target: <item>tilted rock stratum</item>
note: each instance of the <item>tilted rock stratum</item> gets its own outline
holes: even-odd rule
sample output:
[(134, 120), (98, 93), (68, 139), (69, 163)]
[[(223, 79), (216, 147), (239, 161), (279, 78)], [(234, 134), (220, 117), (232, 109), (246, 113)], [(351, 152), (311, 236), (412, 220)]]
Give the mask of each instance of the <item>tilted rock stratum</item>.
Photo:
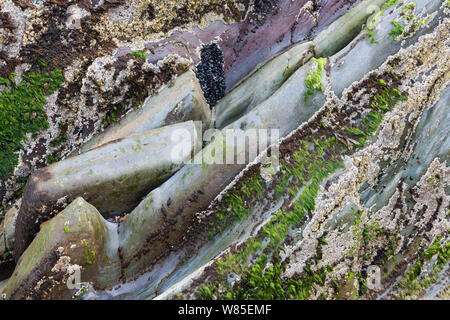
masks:
[(329, 1), (277, 0), (183, 1), (123, 0), (37, 1), (4, 0), (0, 5), (0, 144), (0, 194), (4, 213), (0, 226), (0, 297), (7, 299), (449, 299), (450, 168), (450, 113), (450, 4), (448, 0), (393, 0)]

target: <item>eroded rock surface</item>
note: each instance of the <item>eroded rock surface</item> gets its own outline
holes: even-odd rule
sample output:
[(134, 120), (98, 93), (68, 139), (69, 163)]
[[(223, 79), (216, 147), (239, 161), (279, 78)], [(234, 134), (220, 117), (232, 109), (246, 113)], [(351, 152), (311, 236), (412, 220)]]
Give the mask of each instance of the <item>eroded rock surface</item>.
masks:
[[(61, 93), (80, 102), (80, 108), (68, 117), (104, 106), (108, 112), (97, 112), (92, 129), (83, 139), (61, 139), (65, 156), (84, 145), (80, 155), (51, 165), (48, 170), (81, 159), (79, 167), (87, 166), (90, 154), (104, 150), (97, 164), (105, 167), (102, 179), (112, 171), (134, 173), (135, 156), (128, 165), (106, 162), (107, 154), (116, 155), (112, 149), (148, 127), (173, 133), (179, 119), (166, 116), (175, 109), (187, 110), (186, 119), (202, 120), (208, 129), (209, 108), (219, 130), (209, 130), (201, 151), (175, 169), (173, 175), (154, 184), (145, 183), (148, 191), (135, 198), (122, 191), (119, 204), (67, 191), (68, 181), (57, 183), (52, 188), (58, 195), (55, 200), (79, 196), (86, 197), (99, 211), (79, 198), (39, 228), (33, 214), (47, 208), (47, 200), (26, 212), (28, 200), (34, 196), (27, 190), (15, 225), (13, 207), (0, 228), (7, 242), (0, 249), (9, 256), (13, 242), (18, 263), (11, 278), (0, 284), (0, 294), (7, 298), (167, 299), (449, 299), (450, 171), (449, 167), (450, 45), (449, 1), (283, 1), (161, 2), (143, 0), (126, 2), (72, 3), (44, 8), (22, 6), (23, 11), (9, 1), (2, 6), (26, 20), (67, 9), (63, 30), (90, 30), (98, 51), (109, 50), (78, 63), (86, 68), (68, 81), (66, 64), (63, 76), (44, 61), (29, 65), (9, 63), (3, 67), (18, 70), (17, 78), (3, 79), (1, 85), (9, 89), (8, 97), (27, 97), (29, 92), (19, 85), (20, 79), (37, 92), (43, 107), (51, 95), (58, 106)], [(2, 18), (2, 36), (25, 31), (24, 44), (9, 45), (8, 52), (32, 48), (37, 42), (45, 52), (44, 36), (26, 31), (35, 29), (4, 14)], [(82, 267), (82, 253), (70, 244), (84, 236), (97, 239), (94, 257), (84, 252), (90, 263)], [(82, 291), (67, 290), (65, 284), (74, 273), (73, 262), (87, 274)], [(117, 209), (132, 198), (127, 214), (112, 224), (101, 217), (108, 205)], [(245, 148), (245, 139), (258, 129), (269, 129), (270, 134), (260, 137), (256, 154)], [(70, 219), (89, 220), (89, 236), (63, 222), (70, 212)], [(23, 119), (36, 127), (26, 134), (37, 140), (41, 127), (42, 114)], [(223, 151), (235, 151), (238, 162), (225, 165)], [(111, 97), (117, 104), (133, 91), (127, 105), (109, 109)], [(35, 226), (28, 235), (30, 247), (20, 230), (24, 226)], [(80, 93), (66, 91), (81, 80)], [(188, 115), (194, 104), (200, 107), (197, 116)], [(36, 184), (44, 184), (47, 179), (36, 174)], [(107, 128), (109, 120), (123, 117), (121, 121)], [(74, 181), (83, 177), (76, 173), (66, 178)], [(143, 69), (144, 82), (134, 80), (140, 73)], [(163, 118), (147, 110), (164, 112)], [(154, 150), (156, 142), (149, 142), (149, 150)], [(76, 41), (85, 41), (83, 31)], [(42, 265), (39, 272), (29, 266)], [(18, 177), (15, 170), (10, 182)]]
[[(306, 0), (293, 1), (285, 0), (181, 1), (134, 0), (130, 1), (96, 1), (92, 0), (42, 1), (37, 2), (6, 0), (1, 2), (0, 47), (0, 75), (10, 82), (0, 83), (0, 89), (12, 90), (11, 82), (31, 86), (41, 94), (35, 108), (31, 111), (18, 96), (24, 97), (26, 90), (19, 90), (14, 98), (24, 117), (8, 113), (1, 126), (5, 126), (16, 121), (24, 124), (20, 131), (11, 133), (11, 142), (2, 146), (0, 173), (0, 200), (4, 205), (19, 197), (29, 175), (39, 168), (68, 156), (98, 133), (119, 119), (130, 110), (137, 108), (150, 96), (191, 67), (201, 64), (201, 48), (214, 43), (223, 55), (223, 62), (204, 69), (200, 78), (211, 79), (212, 70), (223, 70), (223, 90), (228, 90), (255, 67), (294, 44), (313, 36), (360, 1), (326, 1), (309, 6)], [(30, 74), (38, 81), (31, 85), (27, 78)], [(212, 92), (206, 83), (203, 90)], [(28, 112), (32, 123), (24, 123), (28, 117)]]
[(191, 120), (202, 122), (202, 129), (205, 130), (211, 126), (211, 112), (202, 92), (197, 79), (191, 70), (179, 76), (171, 85), (166, 86), (153, 96), (149, 97), (138, 111), (129, 113), (118, 123), (110, 127), (102, 133), (96, 136), (83, 145), (78, 152), (83, 153), (107, 143), (153, 129)]
[(105, 222), (97, 210), (81, 198), (78, 198), (54, 218), (45, 224), (37, 236), (19, 260), (13, 275), (8, 281), (3, 291), (7, 299), (70, 299), (76, 292), (76, 288), (68, 288), (67, 284), (72, 276), (74, 285), (76, 273), (80, 276), (79, 280), (86, 282), (95, 281), (101, 271), (103, 265), (108, 263), (109, 256), (103, 251), (107, 249), (105, 244), (108, 240), (108, 229)]
[(199, 128), (191, 121), (142, 132), (109, 142), (80, 155), (55, 163), (33, 174), (26, 186), (16, 225), (15, 232), (16, 241), (14, 247), (14, 253), (17, 260), (33, 238), (40, 224), (49, 219), (77, 197), (82, 197), (91, 202), (101, 213), (106, 218), (125, 215), (133, 209), (147, 193), (158, 186), (178, 170), (183, 162), (189, 160), (201, 144)]

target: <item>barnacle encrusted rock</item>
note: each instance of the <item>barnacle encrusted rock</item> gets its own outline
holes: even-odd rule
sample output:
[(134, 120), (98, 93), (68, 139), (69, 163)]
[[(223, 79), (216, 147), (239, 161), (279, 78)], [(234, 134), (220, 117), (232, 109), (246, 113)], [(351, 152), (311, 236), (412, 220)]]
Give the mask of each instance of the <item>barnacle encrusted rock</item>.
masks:
[(199, 128), (191, 121), (182, 123), (142, 132), (109, 142), (80, 155), (58, 162), (38, 171), (32, 175), (25, 188), (24, 195), (16, 223), (14, 253), (17, 260), (31, 241), (38, 228), (39, 224), (49, 219), (78, 197), (82, 197), (94, 205), (105, 218), (124, 215), (132, 210), (148, 192), (159, 185), (177, 171), (183, 162), (188, 161), (201, 144)]
[[(290, 188), (280, 209), (275, 200), (271, 205), (277, 213), (270, 221), (260, 219), (262, 227), (257, 234), (242, 240), (230, 241), (229, 249), (222, 251), (219, 256), (184, 278), (178, 278), (176, 273), (158, 285), (170, 288), (158, 298), (307, 298), (311, 299), (404, 298), (432, 297), (441, 292), (444, 297), (448, 265), (449, 198), (448, 193), (448, 116), (444, 114), (449, 102), (448, 41), (448, 18), (443, 18), (430, 34), (425, 35), (414, 45), (402, 49), (379, 67), (342, 91), (342, 100), (332, 96), (315, 116), (280, 143), (281, 157), (286, 163), (275, 180), (278, 188)], [(343, 168), (327, 178), (309, 181), (299, 175), (308, 163), (302, 160), (300, 167), (291, 165), (307, 156), (297, 146), (310, 137), (317, 139), (309, 143), (322, 151), (329, 148), (330, 142), (338, 141), (344, 154), (342, 161)], [(199, 225), (192, 228), (194, 234), (187, 238), (190, 244), (196, 238), (199, 245), (190, 245), (190, 251), (198, 250), (195, 256), (181, 249), (177, 252), (189, 261), (179, 265), (177, 272), (184, 269), (215, 246), (198, 235), (201, 229), (205, 233), (211, 225), (221, 226), (222, 206), (230, 208), (223, 195), (217, 206), (213, 206), (209, 212), (199, 214)], [(367, 132), (352, 130), (353, 126), (365, 123), (369, 111), (382, 101), (376, 95), (384, 90), (406, 94), (380, 120), (378, 133), (374, 140), (367, 140)], [(221, 238), (248, 228), (249, 221), (258, 217), (261, 198), (241, 195), (248, 212), (248, 221), (238, 223), (243, 227), (228, 231)], [(244, 186), (250, 176), (244, 174), (235, 183), (236, 188)], [(176, 258), (178, 254), (174, 253), (159, 264), (158, 269)], [(326, 161), (331, 161), (335, 148), (323, 154)], [(288, 222), (292, 223), (302, 211), (304, 218), (290, 228)], [(357, 39), (348, 48), (356, 48), (361, 40)], [(275, 283), (275, 287), (265, 287), (266, 281)], [(272, 189), (263, 191), (266, 199)], [(149, 288), (145, 294), (150, 297), (153, 291)], [(433, 2), (428, 8), (439, 8)], [(231, 197), (241, 194), (230, 191)], [(282, 184), (287, 180), (293, 187)], [(299, 187), (295, 187), (298, 180), (302, 182)]]
[(128, 114), (118, 123), (111, 126), (102, 133), (97, 135), (82, 146), (78, 152), (83, 153), (92, 149), (100, 146), (109, 142), (142, 132), (161, 127), (190, 120), (202, 122), (203, 130), (208, 129), (211, 125), (211, 113), (208, 105), (204, 97), (197, 79), (192, 71), (188, 71), (181, 75), (171, 83), (163, 88), (156, 94), (148, 98), (139, 110)]

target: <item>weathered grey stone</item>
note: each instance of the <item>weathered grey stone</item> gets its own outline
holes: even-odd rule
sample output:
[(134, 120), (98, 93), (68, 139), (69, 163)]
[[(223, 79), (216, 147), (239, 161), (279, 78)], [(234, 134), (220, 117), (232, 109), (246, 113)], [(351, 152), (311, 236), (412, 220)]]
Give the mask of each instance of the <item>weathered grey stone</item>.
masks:
[(142, 107), (135, 111), (131, 111), (122, 119), (117, 124), (113, 125), (100, 134), (94, 137), (83, 146), (78, 153), (83, 153), (109, 142), (153, 129), (190, 120), (197, 121), (202, 121), (204, 128), (209, 128), (211, 120), (211, 112), (195, 75), (191, 70), (189, 70), (176, 78), (174, 82), (166, 86), (155, 95), (148, 98), (144, 103)]
[(6, 213), (0, 225), (0, 256), (9, 251), (13, 251), (14, 240), (15, 226), (18, 213), (21, 204), (21, 200), (18, 200)]
[[(217, 192), (222, 190), (244, 165), (211, 165), (206, 162), (201, 165), (188, 165), (172, 178), (150, 194), (132, 213), (120, 228), (120, 251), (123, 258), (124, 276), (132, 277), (178, 245), (185, 234), (185, 228), (189, 225), (197, 211), (204, 209)], [(292, 82), (287, 81), (284, 86), (266, 101), (260, 104), (253, 110), (227, 128), (234, 128), (246, 130), (240, 134), (245, 135), (250, 129), (271, 127), (280, 129), (281, 134), (285, 135), (292, 130), (292, 126), (309, 112), (313, 112), (322, 105), (325, 98), (319, 93), (310, 98), (310, 104), (304, 104), (302, 100), (305, 89), (300, 87), (308, 71), (315, 67), (312, 63), (306, 68), (302, 69), (302, 76), (292, 77), (296, 82), (298, 92), (294, 92), (294, 86)], [(356, 80), (360, 79), (360, 73), (365, 74), (385, 61), (390, 54), (398, 51), (403, 45), (390, 39), (390, 41), (380, 41), (380, 46), (362, 47), (358, 44), (368, 40), (362, 35), (343, 51), (331, 58), (328, 71), (332, 81), (331, 87), (338, 94), (342, 93), (345, 87)], [(301, 242), (294, 244), (295, 248), (290, 247), (291, 251), (283, 252), (283, 259), (291, 256), (288, 252), (293, 252), (297, 254), (298, 261), (294, 262), (294, 266), (300, 267), (304, 266), (303, 259), (304, 253), (316, 253), (317, 241), (322, 233), (318, 231), (327, 218), (325, 214), (329, 208), (325, 206), (324, 201), (336, 200), (334, 192), (339, 190), (339, 194), (345, 196), (353, 195), (351, 190), (346, 190), (344, 183), (342, 186), (332, 185), (331, 191), (327, 186), (320, 196), (322, 200), (316, 207), (312, 222), (318, 222), (316, 226), (311, 225), (307, 233), (303, 233), (307, 246), (301, 246)], [(332, 241), (328, 240), (329, 246), (324, 247), (324, 261), (332, 261), (341, 250), (336, 250), (335, 243), (351, 243), (350, 233), (344, 233), (338, 232), (342, 234), (342, 238), (335, 234), (327, 235)], [(351, 175), (354, 168), (366, 175), (367, 167), (359, 155), (354, 157), (347, 173), (350, 178), (349, 182), (362, 182)], [(396, 120), (388, 117), (387, 120), (392, 120), (392, 131), (388, 125), (384, 127), (384, 133), (380, 136), (387, 135), (378, 142), (386, 142), (389, 147), (393, 141), (388, 141), (399, 122), (398, 118), (402, 119), (407, 117), (407, 113), (399, 113)], [(218, 150), (224, 146), (229, 149), (230, 147), (220, 135), (216, 135), (215, 140), (204, 149), (207, 159), (213, 154), (213, 150)], [(117, 258), (113, 253), (115, 246), (110, 244), (111, 259), (115, 265), (112, 267), (113, 275), (104, 281), (106, 282), (112, 281), (118, 275)], [(382, 194), (399, 189), (393, 183), (381, 192), (379, 192), (370, 186), (371, 191), (380, 195), (380, 204), (384, 203), (386, 195)], [(433, 178), (432, 172), (435, 167), (421, 180), (426, 188), (420, 191), (421, 197), (427, 194), (434, 194), (426, 185), (429, 179)], [(428, 84), (434, 83), (433, 88), (442, 85), (441, 81), (448, 81), (445, 75), (438, 78), (427, 78)], [(368, 150), (367, 154), (359, 154), (365, 157), (371, 156), (384, 148), (383, 144), (379, 144), (375, 147)], [(390, 19), (381, 28), (380, 36), (386, 36), (391, 29)], [(334, 124), (334, 115), (339, 115), (338, 111), (330, 108), (323, 111), (330, 111), (327, 120)], [(355, 99), (361, 98), (361, 94), (365, 95), (364, 88), (358, 87), (363, 81), (351, 87), (359, 94)], [(442, 198), (432, 200), (434, 206), (444, 203), (444, 207), (448, 207), (448, 201), (443, 202)], [(437, 139), (433, 137), (433, 144), (426, 140), (425, 145), (437, 148)], [(439, 145), (441, 151), (448, 145), (440, 136)], [(411, 159), (411, 171), (416, 169), (415, 160)], [(358, 281), (353, 277), (355, 285), (351, 291), (355, 291), (358, 287)], [(349, 69), (340, 69), (345, 61), (347, 66), (353, 64)], [(440, 131), (445, 127), (445, 123), (439, 126), (439, 132), (433, 134), (439, 136)], [(391, 174), (388, 170), (388, 176), (397, 180), (397, 175)], [(441, 207), (439, 219), (445, 217), (444, 212)], [(403, 228), (398, 225), (391, 231), (395, 232)], [(432, 208), (426, 208), (427, 215), (433, 212)], [(329, 123), (322, 123), (328, 128), (334, 130)], [(402, 193), (404, 185), (401, 181), (399, 192)], [(440, 228), (448, 233), (448, 225)], [(372, 96), (368, 95), (361, 99), (367, 101)], [(364, 49), (364, 54), (357, 54), (360, 48)], [(334, 95), (329, 102), (338, 101)], [(387, 218), (393, 210), (387, 209)], [(417, 54), (417, 58), (422, 59), (424, 55)], [(355, 56), (347, 53), (348, 52), (356, 52)], [(111, 239), (116, 232), (110, 232)], [(117, 239), (108, 241), (115, 244)], [(369, 61), (368, 57), (373, 57), (377, 58)], [(443, 196), (440, 188), (438, 196)], [(423, 0), (418, 6), (422, 9)], [(411, 179), (414, 175), (404, 176)], [(342, 173), (343, 180), (348, 179)], [(294, 230), (298, 236), (300, 230)], [(324, 74), (324, 84), (331, 85), (325, 81)], [(293, 97), (292, 101), (285, 97)], [(303, 249), (296, 252), (297, 247)], [(291, 266), (289, 272), (295, 269)], [(411, 82), (417, 81), (412, 77)], [(448, 171), (444, 166), (437, 162), (442, 167)], [(361, 190), (359, 187), (352, 191)], [(403, 10), (400, 6), (396, 10)], [(428, 98), (432, 92), (428, 91)], [(348, 125), (344, 121), (341, 125)], [(341, 263), (337, 259), (333, 262)], [(370, 168), (370, 177), (373, 168)], [(430, 74), (425, 73), (425, 78)], [(400, 140), (401, 135), (396, 135)], [(292, 244), (285, 243), (288, 247)], [(396, 65), (400, 69), (402, 65)], [(443, 150), (447, 156), (447, 150)], [(422, 49), (421, 53), (427, 50)], [(306, 107), (311, 107), (310, 111)], [(412, 115), (408, 118), (412, 120)], [(431, 157), (431, 153), (426, 157)], [(439, 172), (439, 177), (443, 176)], [(332, 228), (332, 232), (337, 231)], [(344, 275), (346, 266), (343, 270)], [(316, 298), (320, 295), (316, 294)]]
[(157, 259), (171, 250), (180, 240), (191, 223), (194, 213), (202, 210), (242, 169), (242, 165), (205, 165), (203, 170), (200, 165), (188, 165), (160, 187), (151, 192), (127, 218), (119, 227), (120, 252), (123, 259), (124, 274), (128, 279), (132, 278), (152, 264)]
[[(146, 6), (119, 5), (122, 1), (97, 2), (87, 1), (77, 6), (73, 1), (54, 3), (33, 0), (33, 8), (22, 9), (28, 6), (22, 1), (5, 0), (0, 2), (1, 12), (5, 14), (5, 20), (0, 31), (6, 60), (0, 59), (1, 74), (6, 77), (14, 71), (19, 79), (21, 74), (40, 69), (40, 63), (45, 63), (62, 71), (65, 76), (64, 89), (46, 98), (48, 105), (46, 112), (50, 128), (33, 136), (27, 143), (23, 142), (24, 152), (29, 157), (23, 157), (16, 169), (11, 171), (11, 177), (0, 180), (0, 202), (6, 203), (23, 185), (21, 179), (41, 167), (47, 157), (66, 156), (104, 128), (102, 123), (116, 106), (124, 106), (124, 110), (129, 110), (144, 99), (147, 93), (157, 91), (174, 76), (199, 63), (201, 45), (216, 41), (226, 58), (224, 63), (226, 87), (230, 88), (257, 65), (282, 52), (292, 44), (309, 39), (360, 1), (334, 0), (323, 1), (310, 12), (297, 16), (306, 1), (281, 0), (276, 4), (250, 0), (238, 0), (225, 4), (220, 1), (182, 1), (174, 0), (159, 2), (152, 0), (154, 11)], [(132, 54), (137, 51), (148, 56), (144, 59)], [(223, 22), (223, 10), (227, 11), (228, 24)], [(79, 29), (66, 28), (75, 17), (74, 26)], [(51, 28), (42, 27), (41, 23), (53, 25)], [(121, 16), (119, 23), (112, 16)], [(70, 5), (83, 9), (71, 10)], [(81, 16), (86, 23), (78, 24)], [(30, 46), (41, 49), (29, 51)], [(114, 14), (110, 15), (108, 10), (114, 10)], [(158, 17), (151, 18), (154, 12)]]
[(366, 29), (338, 54), (335, 55), (329, 60), (333, 66), (330, 73), (332, 80), (332, 89), (338, 96), (342, 93), (344, 89), (351, 85), (355, 79), (360, 79), (370, 70), (377, 68), (384, 62), (387, 57), (396, 53), (402, 48), (405, 48), (416, 42), (421, 35), (425, 34), (436, 27), (440, 18), (442, 17), (442, 11), (437, 11), (442, 2), (437, 0), (430, 1), (418, 0), (413, 3), (415, 3), (415, 12), (420, 14), (421, 18), (424, 19), (430, 14), (436, 11), (436, 15), (432, 20), (429, 16), (429, 21), (425, 25), (418, 27), (418, 30), (414, 32), (405, 32), (400, 37), (406, 37), (395, 40), (393, 36), (389, 35), (394, 28), (391, 22), (397, 20), (403, 9), (403, 6), (393, 6), (384, 11), (383, 15), (376, 19), (374, 34), (374, 38), (378, 43), (372, 43), (367, 37)]
[[(195, 293), (198, 288), (212, 284), (220, 288), (224, 282), (218, 285), (217, 278), (218, 273), (231, 280), (229, 288), (243, 288), (245, 293), (247, 283), (239, 278), (245, 274), (233, 266), (245, 266), (248, 260), (249, 270), (261, 253), (269, 255), (271, 251), (281, 253), (281, 264), (288, 267), (282, 277), (297, 279), (307, 275), (306, 268), (314, 271), (331, 264), (333, 268), (321, 290), (318, 285), (308, 299), (317, 299), (322, 295), (328, 299), (393, 299), (448, 298), (448, 257), (445, 250), (448, 246), (448, 234), (449, 172), (450, 142), (448, 130), (450, 119), (448, 110), (450, 93), (447, 56), (440, 57), (441, 51), (448, 48), (448, 20), (430, 37), (422, 38), (419, 44), (402, 51), (375, 72), (381, 76), (394, 69), (401, 79), (409, 79), (398, 89), (410, 97), (405, 102), (397, 104), (384, 118), (378, 135), (362, 149), (343, 159), (345, 168), (323, 181), (310, 216), (302, 224), (293, 226), (283, 245), (279, 245), (276, 250), (263, 246), (250, 255), (245, 244), (239, 247), (234, 239), (220, 257), (197, 269), (181, 270), (196, 258), (190, 259), (185, 265), (180, 264), (171, 274), (173, 279), (182, 274), (186, 277), (169, 288), (156, 298), (161, 299), (174, 298), (178, 299), (199, 298)], [(351, 89), (358, 88), (335, 105), (336, 109), (352, 104), (358, 110), (370, 107), (370, 100), (360, 95), (375, 89), (361, 86), (362, 82), (355, 82)], [(359, 292), (362, 287), (355, 275), (359, 272), (370, 274), (368, 266), (380, 269), (382, 287), (378, 289), (371, 286)], [(441, 248), (440, 262), (442, 266), (436, 269), (435, 261), (424, 262), (423, 253), (436, 239)], [(204, 252), (220, 241), (225, 237), (221, 234), (205, 245)], [(252, 215), (247, 220), (258, 219), (262, 225), (266, 223), (254, 206)], [(327, 109), (329, 119), (338, 119), (339, 111)], [(270, 237), (261, 232), (261, 238), (254, 236), (248, 239), (266, 241)], [(394, 253), (380, 261), (386, 246)], [(235, 227), (245, 231), (246, 220), (235, 223)], [(295, 134), (286, 142), (291, 143), (299, 137), (309, 136)], [(138, 296), (149, 295), (155, 291), (140, 290)], [(318, 258), (317, 249), (320, 242), (325, 243)], [(321, 118), (313, 118), (314, 126), (319, 127)], [(338, 278), (339, 290), (331, 290)], [(370, 277), (364, 275), (358, 279), (370, 281)], [(439, 256), (435, 247), (433, 254), (435, 260)], [(167, 261), (157, 268), (169, 267)], [(353, 97), (359, 97), (356, 103), (350, 102)], [(297, 131), (308, 130), (309, 126), (304, 126)], [(349, 119), (356, 113), (347, 112)], [(173, 257), (182, 250), (174, 250)], [(170, 283), (171, 279), (167, 277), (163, 281)], [(416, 65), (417, 60), (422, 61), (421, 66)], [(214, 298), (221, 299), (219, 295), (213, 294)], [(333, 130), (328, 134), (332, 135), (338, 130)], [(203, 239), (196, 235), (199, 242)], [(266, 199), (258, 201), (263, 204)]]
[[(7, 281), (5, 280), (1, 281), (0, 282), (0, 294), (2, 293)], [(1, 300), (1, 296), (0, 298)]]
[[(325, 96), (320, 92), (316, 92), (305, 101), (305, 96), (307, 89), (304, 83), (308, 73), (312, 70), (317, 69), (317, 62), (310, 61), (299, 69), (269, 98), (248, 113), (226, 127), (224, 129), (239, 129), (244, 130), (257, 128), (264, 129), (279, 129), (281, 138), (296, 128), (310, 117), (322, 106), (325, 101)], [(322, 73), (322, 83), (324, 88), (328, 85), (325, 70)]]
[(18, 211), (20, 207), (21, 199), (19, 199), (6, 213), (0, 225), (0, 281), (6, 279), (11, 275), (14, 268), (15, 264), (12, 254), (13, 247), (14, 245), (15, 227)]
[[(325, 96), (321, 93), (316, 91), (306, 102), (302, 99), (307, 89), (304, 84), (308, 71), (315, 69), (315, 63), (310, 62), (300, 68), (269, 98), (248, 113), (231, 124), (226, 128), (243, 129), (250, 127), (259, 128), (275, 128), (280, 129), (280, 137), (293, 130), (303, 121), (298, 119), (308, 119), (325, 101)], [(328, 86), (337, 95), (341, 95), (343, 91), (355, 81), (361, 78), (369, 71), (379, 67), (387, 58), (409, 44), (414, 43), (423, 32), (418, 32), (411, 35), (404, 44), (398, 41), (388, 38), (388, 34), (392, 29), (391, 21), (395, 15), (391, 16), (386, 15), (377, 31), (381, 42), (377, 45), (371, 44), (367, 38), (365, 30), (342, 50), (330, 57), (325, 68), (329, 70), (329, 78), (325, 69), (322, 75), (322, 83), (325, 90)], [(428, 14), (436, 10), (441, 2), (435, 1), (428, 3), (424, 1), (417, 1), (417, 10), (425, 9), (423, 14)], [(424, 30), (430, 30), (438, 23), (436, 16)], [(396, 14), (403, 9), (399, 8)]]
[(294, 46), (284, 53), (274, 58), (270, 61), (256, 69), (236, 85), (231, 92), (226, 95), (215, 107), (216, 113), (216, 127), (221, 128), (228, 124), (267, 99), (301, 66), (313, 56), (313, 49), (312, 42), (305, 42)]
[(75, 293), (77, 289), (68, 289), (67, 285), (68, 279), (80, 271), (81, 281), (95, 282), (97, 276), (105, 263), (104, 251), (108, 230), (102, 217), (94, 207), (81, 198), (78, 198), (63, 211), (42, 226), (41, 230), (19, 260), (13, 275), (6, 284), (2, 293), (6, 295), (6, 299), (68, 299)]
[(27, 183), (21, 208), (17, 219), (16, 236), (14, 255), (16, 260), (31, 241), (39, 223), (49, 219), (53, 214), (58, 212), (74, 199), (81, 196), (97, 207), (104, 217), (109, 217), (126, 213), (132, 210), (148, 192), (158, 186), (180, 168), (182, 161), (189, 160), (196, 150), (199, 139), (199, 130), (192, 120), (187, 122), (152, 130), (109, 143), (86, 153), (51, 165), (35, 173)]

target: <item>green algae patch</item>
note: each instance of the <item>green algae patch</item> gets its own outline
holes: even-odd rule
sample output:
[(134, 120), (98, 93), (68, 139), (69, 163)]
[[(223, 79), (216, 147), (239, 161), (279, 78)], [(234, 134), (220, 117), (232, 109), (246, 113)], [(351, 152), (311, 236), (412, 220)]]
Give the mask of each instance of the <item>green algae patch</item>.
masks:
[(400, 1), (398, 0), (389, 0), (387, 1), (383, 4), (382, 9), (386, 9), (391, 7), (395, 5), (398, 5), (396, 4)]
[(366, 29), (367, 35), (369, 39), (371, 44), (376, 44), (380, 43), (376, 40), (375, 36), (376, 34), (375, 28), (375, 25), (380, 16), (384, 13), (383, 9), (382, 11), (380, 11), (375, 15), (367, 26)]
[(403, 24), (400, 23), (395, 21), (392, 21), (392, 25), (395, 27), (389, 32), (388, 36), (394, 40), (398, 40), (400, 36), (404, 33), (404, 28)]
[[(283, 163), (281, 171), (284, 173), (281, 180), (290, 182), (284, 183), (282, 189), (276, 185), (275, 189), (280, 189), (280, 193), (299, 194), (292, 207), (278, 210), (267, 224), (262, 228), (257, 237), (247, 240), (245, 247), (217, 261), (216, 268), (217, 281), (199, 287), (196, 293), (200, 299), (209, 299), (213, 298), (222, 299), (304, 299), (308, 298), (314, 285), (323, 284), (330, 268), (324, 268), (314, 272), (309, 269), (303, 274), (301, 278), (281, 280), (281, 275), (285, 267), (276, 261), (280, 246), (292, 230), (299, 227), (304, 221), (305, 215), (314, 211), (316, 198), (320, 188), (320, 183), (330, 174), (343, 167), (342, 162), (335, 160), (328, 160), (323, 156), (335, 152), (338, 142), (322, 138), (299, 142), (299, 149), (293, 154), (294, 164)], [(227, 280), (231, 272), (241, 279), (238, 285), (231, 286)], [(314, 143), (315, 152), (309, 151), (309, 143)], [(262, 197), (262, 192), (251, 192), (258, 197)], [(251, 184), (253, 177), (246, 180), (247, 184)], [(300, 193), (298, 184), (305, 186)], [(272, 265), (268, 265), (270, 257)]]
[[(418, 296), (419, 294), (423, 294), (431, 285), (438, 282), (440, 272), (447, 266), (450, 255), (450, 242), (447, 234), (447, 240), (443, 242), (443, 236), (441, 233), (432, 244), (427, 248), (429, 249), (419, 251), (418, 258), (415, 264), (410, 267), (402, 278), (397, 284), (398, 292), (392, 297), (395, 299), (404, 299)], [(426, 264), (431, 262), (431, 266), (424, 267)], [(431, 260), (435, 257), (434, 261)]]
[(57, 69), (50, 72), (41, 73), (40, 71), (28, 73), (22, 76), (23, 80), (16, 85), (13, 72), (9, 78), (4, 78), (0, 77), (0, 85), (6, 86), (0, 94), (0, 177), (4, 177), (9, 174), (18, 163), (18, 157), (17, 152), (23, 148), (22, 143), (27, 140), (27, 134), (36, 134), (49, 127), (46, 114), (43, 108), (46, 103), (45, 96), (52, 94), (59, 88), (64, 80), (61, 70)]
[[(375, 38), (376, 33), (375, 29), (375, 25), (377, 21), (385, 12), (385, 10), (395, 5), (400, 1), (398, 0), (391, 0), (387, 1), (382, 5), (381, 10), (377, 13), (376, 13), (372, 19), (368, 24), (366, 28), (367, 35), (371, 44), (376, 44), (380, 43)], [(411, 7), (411, 8), (415, 8), (415, 4), (413, 3), (412, 2)]]
[(284, 279), (282, 275), (284, 271), (284, 267), (279, 264), (268, 266), (268, 261), (266, 256), (262, 256), (252, 267), (245, 272), (241, 282), (241, 286), (233, 288), (234, 289), (218, 295), (219, 282), (206, 286), (202, 286), (198, 289), (197, 294), (198, 298), (204, 300), (209, 300), (216, 298), (227, 300), (283, 300), (290, 299), (303, 300), (308, 298), (311, 294), (315, 286), (324, 284), (328, 273), (332, 272), (332, 266), (326, 266), (315, 272), (307, 267), (302, 277), (298, 279)]
[(310, 60), (317, 63), (317, 67), (309, 72), (307, 74), (305, 81), (305, 85), (307, 89), (305, 93), (305, 102), (307, 102), (309, 97), (309, 96), (313, 95), (315, 91), (318, 91), (323, 93), (324, 91), (322, 80), (322, 75), (324, 68), (325, 65), (327, 61), (326, 58), (313, 58)]
[[(371, 106), (371, 110), (365, 115), (361, 121), (360, 128), (354, 127), (347, 127), (346, 132), (351, 135), (359, 137), (357, 147), (363, 147), (370, 136), (377, 132), (386, 113), (392, 109), (396, 104), (402, 101), (406, 101), (408, 98), (400, 93), (397, 89), (390, 89), (386, 88), (372, 99)], [(386, 82), (380, 78), (378, 82), (382, 87), (386, 87)]]

